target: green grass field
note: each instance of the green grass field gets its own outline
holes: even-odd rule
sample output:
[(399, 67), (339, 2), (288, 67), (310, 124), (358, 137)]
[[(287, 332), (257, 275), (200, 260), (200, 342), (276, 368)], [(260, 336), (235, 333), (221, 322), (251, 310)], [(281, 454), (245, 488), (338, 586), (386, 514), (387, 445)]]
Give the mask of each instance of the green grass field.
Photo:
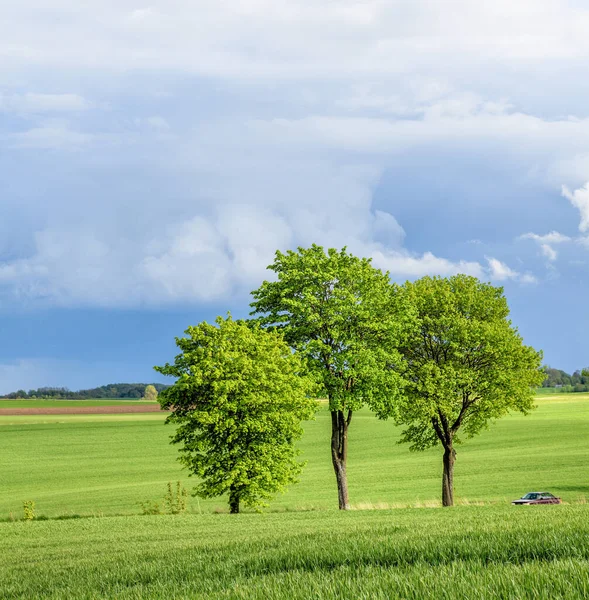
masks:
[[(360, 509), (391, 507), (395, 509), (339, 511), (328, 446), (330, 423), (325, 408), (307, 427), (300, 447), (308, 463), (300, 483), (276, 499), (266, 514), (213, 514), (227, 509), (224, 500), (189, 500), (189, 514), (182, 516), (141, 516), (139, 502), (162, 499), (167, 481), (189, 481), (176, 460), (177, 450), (167, 442), (172, 428), (164, 426), (162, 414), (0, 416), (0, 472), (2, 480), (0, 536), (0, 598), (140, 598), (357, 599), (583, 599), (589, 597), (589, 483), (589, 394), (543, 396), (531, 416), (512, 415), (497, 422), (487, 431), (459, 448), (455, 481), (458, 501), (465, 504), (451, 509), (429, 508), (440, 504), (441, 454), (439, 448), (415, 455), (396, 443), (399, 432), (391, 423), (378, 421), (367, 410), (355, 415), (350, 431), (349, 479), (351, 504)], [(565, 506), (512, 507), (508, 500), (540, 487), (563, 496)], [(56, 519), (21, 522), (23, 500), (35, 500), (38, 513)]]
[[(172, 428), (163, 425), (164, 416), (156, 413), (121, 415), (48, 415), (0, 416), (0, 470), (3, 482), (0, 498), (0, 519), (21, 514), (23, 500), (35, 500), (39, 513), (50, 516), (72, 513), (83, 514), (136, 514), (140, 512), (139, 502), (161, 498), (167, 482), (181, 479), (188, 486), (191, 482), (176, 460), (177, 449), (168, 443)], [(459, 447), (455, 473), (456, 494), (459, 501), (504, 503), (528, 491), (543, 488), (562, 496), (566, 502), (576, 502), (589, 496), (589, 395), (545, 396), (538, 400), (538, 409), (528, 416), (513, 415), (498, 421), (489, 430)], [(410, 453), (405, 445), (396, 444), (399, 431), (391, 423), (378, 421), (367, 410), (355, 415), (350, 430), (349, 481), (351, 503), (358, 508), (439, 504), (442, 453), (436, 448), (423, 453)], [(314, 422), (307, 423), (301, 446), (307, 464), (300, 482), (272, 502), (270, 510), (335, 509), (337, 499), (329, 452), (330, 425), (327, 411), (323, 410)], [(200, 501), (189, 499), (191, 512), (210, 512), (226, 507), (223, 499)]]
[(405, 509), (341, 513), (331, 511), (278, 514), (207, 515), (97, 518), (63, 521), (4, 523), (0, 527), (0, 598), (115, 598), (119, 599), (170, 598), (331, 599), (477, 600), (482, 599), (585, 599), (589, 593), (589, 505), (535, 507), (489, 506), (446, 509)]

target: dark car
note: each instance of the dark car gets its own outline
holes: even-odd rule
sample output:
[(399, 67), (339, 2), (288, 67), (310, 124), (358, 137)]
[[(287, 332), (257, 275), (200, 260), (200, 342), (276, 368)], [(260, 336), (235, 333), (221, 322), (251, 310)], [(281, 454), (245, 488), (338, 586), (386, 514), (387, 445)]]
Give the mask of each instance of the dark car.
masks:
[(548, 492), (530, 492), (525, 495), (521, 498), (517, 500), (512, 501), (512, 504), (517, 505), (547, 504), (561, 504), (561, 499)]

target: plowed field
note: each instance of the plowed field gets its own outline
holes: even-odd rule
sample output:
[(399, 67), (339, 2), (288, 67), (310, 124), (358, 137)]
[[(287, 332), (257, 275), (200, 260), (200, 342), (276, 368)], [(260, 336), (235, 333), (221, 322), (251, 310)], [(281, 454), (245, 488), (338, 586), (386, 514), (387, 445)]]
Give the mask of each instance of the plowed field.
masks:
[(144, 413), (161, 412), (159, 404), (148, 405), (150, 404), (132, 405), (134, 404), (122, 405), (118, 405), (92, 406), (50, 407), (34, 407), (12, 408), (0, 408), (0, 416), (7, 415), (42, 415), (65, 414), (106, 414), (129, 413)]

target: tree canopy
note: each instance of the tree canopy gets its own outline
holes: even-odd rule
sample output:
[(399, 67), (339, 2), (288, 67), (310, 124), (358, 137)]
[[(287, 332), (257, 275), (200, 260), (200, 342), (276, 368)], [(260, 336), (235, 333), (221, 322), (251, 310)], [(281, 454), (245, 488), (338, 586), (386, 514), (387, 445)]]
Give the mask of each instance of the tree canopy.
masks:
[(186, 330), (187, 337), (177, 338), (176, 342), (181, 351), (174, 363), (155, 368), (159, 373), (176, 378), (176, 382), (160, 394), (159, 399), (162, 408), (172, 410), (166, 422), (178, 425), (171, 442), (182, 445), (179, 459), (200, 481), (195, 489), (196, 496), (213, 497), (228, 494), (231, 513), (239, 512), (240, 504), (252, 507), (263, 505), (265, 501), (288, 484), (294, 482), (303, 465), (296, 460), (297, 452), (294, 443), (302, 434), (301, 420), (313, 418), (318, 403), (308, 395), (312, 386), (304, 371), (304, 365), (283, 340), (280, 334), (263, 330), (258, 325), (219, 317), (214, 325), (203, 322)]
[(274, 263), (268, 267), (278, 276), (276, 281), (266, 281), (253, 293), (252, 312), (264, 326), (282, 332), (286, 341), (304, 358), (323, 395), (328, 397), (332, 420), (331, 453), (337, 483), (340, 510), (349, 508), (346, 470), (348, 443), (347, 433), (353, 413), (365, 405), (389, 406), (399, 394), (401, 375), (386, 366), (398, 359), (395, 347), (406, 317), (400, 299), (396, 294), (397, 287), (391, 284), (388, 274), (375, 268), (369, 259), (355, 257), (344, 249), (340, 251), (315, 246), (276, 254)]
[(454, 445), (461, 442), (460, 431), (469, 437), (479, 433), (493, 419), (499, 418), (512, 409), (526, 413), (533, 408), (534, 389), (542, 383), (541, 354), (524, 344), (521, 337), (508, 318), (509, 310), (502, 288), (483, 283), (473, 277), (458, 275), (450, 278), (426, 277), (404, 286), (407, 299), (416, 312), (414, 324), (406, 330), (406, 336), (400, 348), (404, 361), (398, 366), (406, 381), (403, 397), (395, 405), (392, 414), (380, 408), (379, 415), (393, 414), (397, 423), (407, 426), (400, 441), (410, 443), (412, 450), (420, 450), (440, 444), (444, 447), (444, 467), (442, 493), (443, 505), (453, 504), (453, 471), (455, 456)]
[(155, 387), (155, 386), (151, 385), (151, 384), (146, 386), (144, 394), (143, 399), (147, 401), (156, 401), (158, 397), (158, 393)]
[(544, 366), (546, 377), (541, 387), (553, 388), (554, 387), (566, 392), (585, 392), (589, 391), (589, 370), (577, 370), (570, 374), (563, 370), (553, 368), (549, 366)]

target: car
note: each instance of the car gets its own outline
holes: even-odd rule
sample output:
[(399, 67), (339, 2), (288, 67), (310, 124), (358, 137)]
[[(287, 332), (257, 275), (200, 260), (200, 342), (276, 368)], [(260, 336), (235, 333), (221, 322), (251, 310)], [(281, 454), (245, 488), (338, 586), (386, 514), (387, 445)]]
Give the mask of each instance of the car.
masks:
[(513, 505), (552, 504), (561, 504), (561, 498), (556, 497), (552, 494), (548, 492), (530, 492), (525, 495), (521, 498), (517, 500), (512, 501)]

